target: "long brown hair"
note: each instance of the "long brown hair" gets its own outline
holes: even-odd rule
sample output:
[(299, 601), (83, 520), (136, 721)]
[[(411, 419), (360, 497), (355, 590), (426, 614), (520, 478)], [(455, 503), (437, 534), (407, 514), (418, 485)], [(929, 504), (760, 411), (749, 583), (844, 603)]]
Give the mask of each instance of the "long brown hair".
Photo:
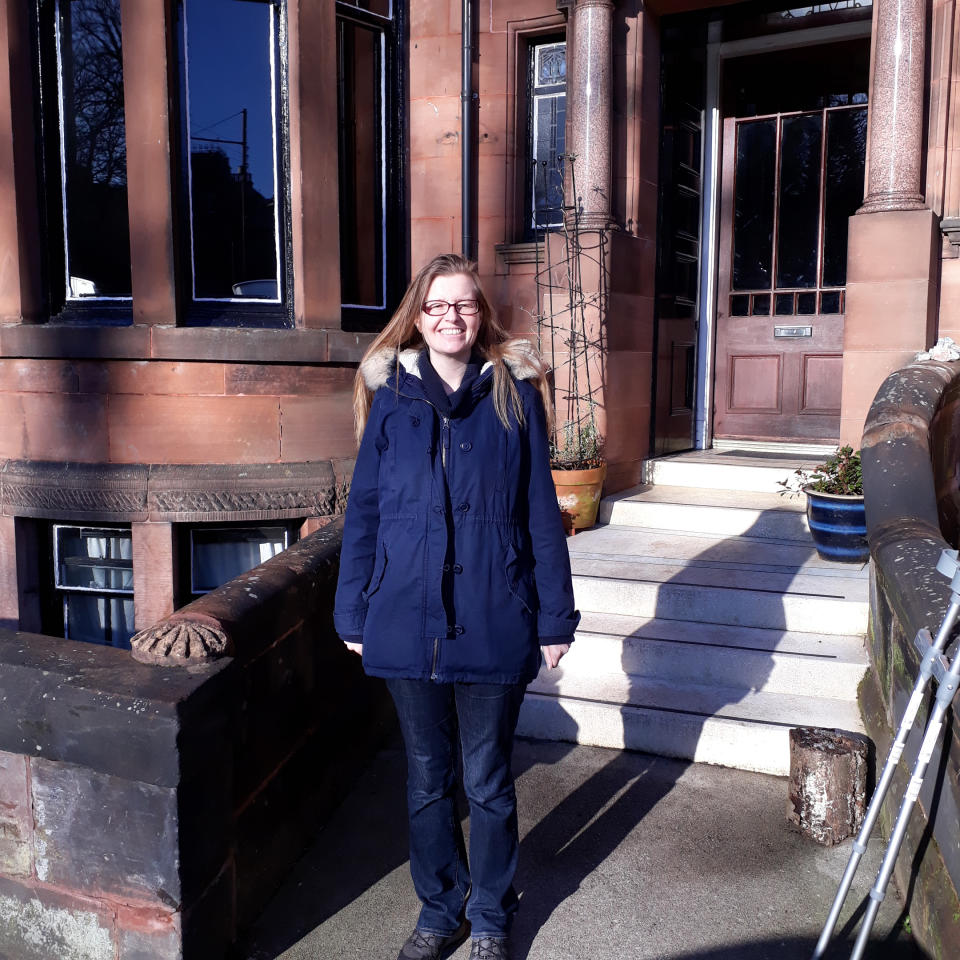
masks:
[[(511, 430), (510, 409), (518, 423), (523, 423), (522, 405), (516, 386), (503, 359), (509, 351), (511, 337), (500, 324), (482, 288), (476, 264), (457, 254), (449, 253), (436, 256), (421, 268), (411, 282), (401, 302), (390, 321), (365, 352), (364, 359), (386, 349), (393, 350), (398, 364), (400, 351), (410, 348), (417, 349), (424, 347), (424, 340), (416, 324), (431, 285), (437, 277), (464, 275), (470, 277), (474, 285), (479, 308), (480, 323), (473, 349), (485, 360), (493, 363), (493, 395), (495, 410), (505, 429)], [(357, 443), (361, 440), (369, 412), (373, 394), (358, 368), (354, 386), (354, 414)], [(537, 371), (533, 379), (542, 396), (549, 429), (553, 416), (552, 393), (547, 379), (545, 363), (537, 357)]]

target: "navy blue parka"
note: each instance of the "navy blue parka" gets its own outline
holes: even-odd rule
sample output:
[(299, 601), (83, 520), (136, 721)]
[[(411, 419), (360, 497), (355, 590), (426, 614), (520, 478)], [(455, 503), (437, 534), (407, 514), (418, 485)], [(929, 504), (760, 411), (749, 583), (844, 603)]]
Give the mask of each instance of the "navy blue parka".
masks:
[(523, 424), (512, 417), (508, 431), (495, 412), (492, 394), (492, 364), (486, 364), (452, 417), (443, 416), (427, 397), (419, 372), (420, 352), (402, 351), (398, 365), (391, 349), (366, 359), (360, 369), (374, 397), (356, 462), (347, 508), (334, 617), (341, 638), (362, 639), (364, 668), (369, 675), (453, 682), (530, 682), (539, 670), (540, 644), (571, 642), (580, 617), (574, 606), (568, 550), (550, 471), (544, 408), (533, 378), (532, 346), (525, 341), (511, 341), (505, 359), (522, 401)]

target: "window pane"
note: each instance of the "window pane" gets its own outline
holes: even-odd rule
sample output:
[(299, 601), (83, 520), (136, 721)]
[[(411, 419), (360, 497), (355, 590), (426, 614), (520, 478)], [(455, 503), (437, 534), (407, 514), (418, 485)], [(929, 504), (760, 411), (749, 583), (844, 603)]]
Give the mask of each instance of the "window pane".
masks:
[(836, 314), (841, 312), (841, 291), (826, 291), (821, 294), (821, 308), (820, 312), (823, 314)]
[(287, 547), (288, 535), (285, 527), (246, 527), (233, 528), (193, 529), (192, 534), (192, 563), (191, 590), (195, 593), (210, 591), (283, 551)]
[(134, 627), (134, 600), (80, 593), (64, 595), (64, 616), (65, 636), (72, 640), (102, 644), (129, 649), (130, 639), (136, 631)]
[(57, 0), (57, 50), (60, 78), (61, 163), (62, 169), (67, 299), (129, 297), (131, 292), (120, 9), (120, 0)]
[(338, 24), (339, 197), (340, 209), (341, 297), (343, 304), (368, 307), (382, 307), (384, 303), (385, 264), (384, 259), (384, 171), (383, 154), (382, 63), (383, 32), (341, 19)]
[(191, 226), (194, 295), (195, 299), (224, 299), (243, 298), (274, 301), (279, 299), (276, 124), (278, 111), (275, 101), (275, 14), (273, 4), (215, 0), (184, 0), (184, 19), (190, 164)]
[(112, 530), (108, 528), (91, 528), (55, 526), (56, 584), (58, 588), (74, 588), (84, 590), (103, 590), (133, 592), (132, 546), (131, 535), (128, 530)]
[(531, 137), (530, 150), (532, 187), (530, 225), (535, 230), (556, 227), (562, 223), (563, 179), (559, 156), (563, 155), (565, 147), (566, 95), (566, 42), (553, 42), (534, 46), (531, 50), (531, 114), (530, 121)]
[(864, 186), (867, 109), (859, 109), (833, 112), (828, 115), (825, 202), (823, 285), (845, 285), (846, 272), (848, 220), (862, 203)]
[(818, 113), (784, 118), (782, 124), (782, 138), (780, 176), (777, 285), (783, 287), (816, 287), (819, 238), (820, 178), (822, 115)]
[(739, 124), (738, 128), (735, 179), (733, 282), (733, 289), (751, 289), (769, 287), (771, 282), (773, 234), (776, 140), (776, 120), (764, 120)]
[(817, 293), (799, 293), (797, 296), (797, 314), (802, 315), (812, 315), (816, 314), (817, 298)]
[(731, 316), (745, 316), (749, 315), (750, 303), (750, 296), (747, 294), (737, 294), (730, 297), (730, 312)]
[(761, 295), (754, 295), (753, 299), (752, 312), (753, 315), (770, 315), (771, 298), (769, 294), (763, 294)]
[(775, 300), (775, 314), (781, 316), (792, 315), (794, 312), (794, 296), (792, 293), (782, 294), (777, 293)]

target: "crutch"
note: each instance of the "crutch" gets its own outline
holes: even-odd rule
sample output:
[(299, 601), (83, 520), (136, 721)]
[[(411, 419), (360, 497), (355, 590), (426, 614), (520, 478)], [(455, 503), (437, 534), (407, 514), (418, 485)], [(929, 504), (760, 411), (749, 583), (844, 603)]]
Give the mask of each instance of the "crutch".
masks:
[(941, 731), (944, 716), (956, 693), (960, 674), (960, 654), (951, 663), (942, 655), (960, 611), (960, 564), (957, 550), (943, 549), (935, 569), (951, 580), (951, 601), (934, 640), (926, 628), (919, 629), (913, 643), (922, 657), (918, 675), (897, 733), (853, 848), (838, 890), (813, 955), (814, 960), (823, 957), (833, 933), (843, 905), (879, 814), (907, 740), (920, 708), (930, 678), (936, 676), (939, 685), (910, 783), (905, 793), (877, 879), (870, 893), (866, 912), (850, 960), (860, 960), (885, 892), (931, 757)]

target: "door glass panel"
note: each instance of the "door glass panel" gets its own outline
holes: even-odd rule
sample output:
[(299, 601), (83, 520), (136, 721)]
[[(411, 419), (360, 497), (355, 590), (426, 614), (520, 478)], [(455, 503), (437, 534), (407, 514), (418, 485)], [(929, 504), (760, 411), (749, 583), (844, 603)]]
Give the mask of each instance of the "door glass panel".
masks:
[(820, 312), (823, 314), (836, 314), (841, 312), (841, 291), (828, 291), (821, 294), (821, 308)]
[(770, 312), (771, 298), (769, 294), (755, 295), (753, 298), (752, 315), (769, 315)]
[(740, 123), (738, 127), (735, 179), (733, 255), (733, 289), (770, 288), (772, 264), (776, 143), (777, 123), (775, 119)]
[(846, 280), (847, 235), (848, 220), (862, 203), (864, 186), (867, 109), (863, 108), (828, 113), (827, 130), (823, 280), (825, 286), (843, 286)]
[(185, 0), (186, 78), (189, 126), (191, 215), (194, 294), (195, 299), (250, 299), (274, 301), (279, 300), (276, 131), (275, 12), (271, 3), (238, 3), (233, 0)]
[(780, 172), (780, 205), (779, 210), (777, 287), (817, 287), (817, 277), (822, 115), (818, 113), (783, 118), (782, 146)]
[(797, 296), (797, 313), (800, 315), (812, 315), (816, 313), (817, 299), (817, 294), (812, 293), (799, 293)]
[(94, 298), (117, 299), (131, 296), (122, 54), (121, 45), (120, 0), (58, 0), (57, 52), (60, 75), (61, 151), (66, 267), (66, 294), (68, 299)]
[(794, 312), (794, 295), (791, 293), (783, 294), (777, 293), (775, 301), (775, 314), (781, 316), (792, 315)]
[(737, 294), (730, 297), (730, 310), (731, 316), (745, 316), (749, 315), (750, 302), (750, 298), (748, 294)]

